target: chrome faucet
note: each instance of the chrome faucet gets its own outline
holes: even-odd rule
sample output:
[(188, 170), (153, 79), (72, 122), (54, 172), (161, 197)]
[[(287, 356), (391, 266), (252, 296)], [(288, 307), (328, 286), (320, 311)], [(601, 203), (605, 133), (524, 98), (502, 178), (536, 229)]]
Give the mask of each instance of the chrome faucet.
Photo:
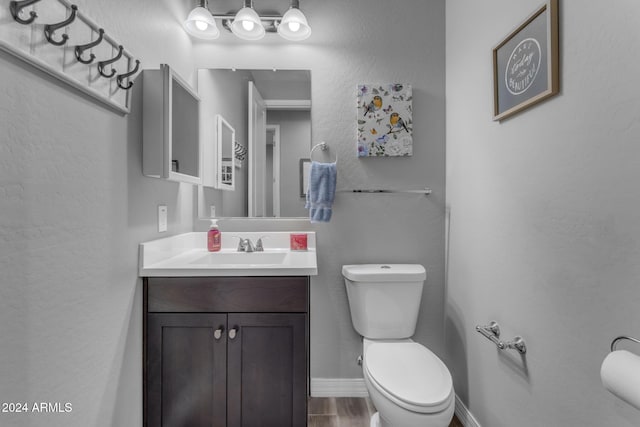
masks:
[(253, 242), (248, 238), (244, 239), (239, 236), (239, 240), (237, 250), (239, 252), (245, 252), (249, 253), (254, 252), (260, 252), (264, 251), (262, 240), (263, 239), (259, 238), (254, 246)]

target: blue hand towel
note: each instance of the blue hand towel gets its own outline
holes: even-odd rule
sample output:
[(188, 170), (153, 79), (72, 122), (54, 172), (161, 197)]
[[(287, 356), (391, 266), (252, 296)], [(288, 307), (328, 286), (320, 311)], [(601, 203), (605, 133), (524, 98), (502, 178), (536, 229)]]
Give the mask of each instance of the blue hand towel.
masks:
[(306, 201), (305, 208), (309, 209), (310, 220), (312, 223), (325, 222), (329, 222), (332, 214), (332, 206), (335, 196), (337, 172), (337, 167), (336, 163), (320, 163), (312, 160), (309, 174), (308, 187), (306, 195)]

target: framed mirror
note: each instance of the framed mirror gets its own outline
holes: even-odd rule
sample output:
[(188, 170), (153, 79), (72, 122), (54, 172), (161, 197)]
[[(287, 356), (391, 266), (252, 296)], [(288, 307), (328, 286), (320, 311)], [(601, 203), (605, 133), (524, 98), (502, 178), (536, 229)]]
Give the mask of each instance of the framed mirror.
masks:
[(200, 99), (187, 83), (182, 79), (166, 64), (162, 64), (159, 70), (143, 70), (143, 174), (147, 176), (197, 184), (201, 184), (201, 175), (199, 125), (199, 117)]
[(221, 115), (231, 128), (235, 129), (234, 160), (233, 175), (234, 191), (221, 191), (207, 178), (210, 167), (204, 166), (204, 188), (199, 193), (200, 216), (209, 216), (210, 208), (214, 205), (217, 217), (227, 217), (301, 218), (308, 216), (299, 187), (299, 160), (308, 157), (311, 146), (311, 74), (309, 70), (260, 70), (200, 69), (198, 73), (198, 91), (201, 101), (200, 127), (206, 159), (212, 158), (210, 141), (217, 139), (210, 124), (217, 115)]

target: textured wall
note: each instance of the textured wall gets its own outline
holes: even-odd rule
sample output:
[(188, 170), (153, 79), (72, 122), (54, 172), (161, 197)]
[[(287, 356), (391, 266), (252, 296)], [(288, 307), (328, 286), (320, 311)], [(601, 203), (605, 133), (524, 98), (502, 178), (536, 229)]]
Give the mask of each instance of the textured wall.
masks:
[[(450, 210), (446, 340), (457, 391), (482, 426), (639, 426), (640, 413), (610, 395), (600, 384), (599, 368), (613, 338), (620, 334), (640, 335), (640, 269), (639, 182), (640, 176), (640, 90), (632, 77), (640, 74), (638, 20), (640, 7), (636, 1), (621, 0), (611, 4), (573, 0), (561, 0), (561, 94), (500, 124), (492, 121), (491, 49), (524, 18), (539, 6), (540, 0), (478, 2), (449, 0), (447, 6), (447, 203)], [(525, 359), (498, 352), (494, 346), (474, 331), (474, 325), (494, 319), (500, 323), (506, 338), (521, 333), (530, 348)]]
[[(329, 0), (321, 2), (300, 2), (314, 30), (311, 38), (300, 44), (282, 43), (277, 36), (257, 43), (240, 42), (225, 32), (216, 43), (194, 43), (198, 68), (268, 68), (310, 69), (312, 82), (312, 144), (325, 140), (338, 156), (338, 188), (433, 188), (434, 194), (428, 198), (418, 195), (367, 195), (339, 194), (334, 205), (334, 215), (330, 223), (312, 226), (317, 231), (319, 274), (311, 282), (311, 376), (323, 378), (361, 378), (361, 369), (354, 361), (361, 352), (361, 340), (352, 327), (341, 270), (342, 264), (376, 262), (422, 263), (429, 272), (416, 337), (441, 355), (443, 350), (444, 252), (444, 83), (444, 0), (425, 1), (419, 0), (404, 1), (401, 6), (387, 2)], [(356, 84), (380, 82), (405, 82), (413, 84), (414, 134), (414, 156), (409, 158), (381, 158), (357, 159), (356, 154)], [(280, 220), (221, 221), (222, 231), (249, 226), (263, 228), (282, 227)], [(308, 222), (291, 223), (309, 227)]]
[[(141, 286), (137, 274), (137, 243), (159, 237), (156, 224), (157, 204), (168, 204), (170, 234), (193, 230), (194, 188), (141, 176), (141, 109), (137, 104), (129, 116), (123, 117), (0, 52), (0, 269), (2, 276), (0, 287), (0, 402), (71, 402), (71, 414), (0, 414), (0, 426), (141, 426), (142, 416), (141, 343)], [(79, 0), (78, 7), (142, 60), (142, 67), (157, 68), (161, 62), (172, 64), (183, 77), (194, 83), (194, 68), (190, 51), (191, 42), (180, 27), (177, 18), (187, 13), (187, 4), (168, 0), (131, 2), (123, 0), (104, 2)], [(140, 101), (139, 85), (134, 87), (134, 96)]]

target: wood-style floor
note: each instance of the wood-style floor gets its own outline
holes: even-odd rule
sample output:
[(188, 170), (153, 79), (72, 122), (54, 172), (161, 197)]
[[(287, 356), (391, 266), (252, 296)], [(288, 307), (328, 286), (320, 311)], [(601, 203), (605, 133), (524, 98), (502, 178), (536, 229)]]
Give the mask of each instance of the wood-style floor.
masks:
[[(321, 398), (311, 397), (308, 403), (308, 427), (370, 427), (370, 416), (376, 411), (369, 398)], [(465, 427), (455, 416), (448, 427)]]

